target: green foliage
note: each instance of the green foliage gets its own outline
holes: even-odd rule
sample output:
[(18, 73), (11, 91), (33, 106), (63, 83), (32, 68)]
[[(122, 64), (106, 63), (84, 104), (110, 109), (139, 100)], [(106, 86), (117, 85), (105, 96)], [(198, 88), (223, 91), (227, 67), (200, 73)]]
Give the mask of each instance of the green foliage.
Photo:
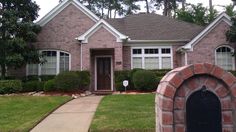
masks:
[(40, 31), (40, 27), (33, 22), (38, 16), (38, 12), (39, 8), (38, 6), (34, 1), (30, 0), (8, 0), (6, 1), (1, 1), (1, 14), (0, 21), (1, 25), (0, 30), (0, 65), (2, 74), (1, 75), (3, 79), (5, 79), (6, 69), (6, 67), (11, 68), (18, 68), (23, 66), (28, 63), (38, 63), (40, 62), (39, 58), (40, 56), (33, 45), (29, 43), (36, 41), (37, 35)]
[[(134, 83), (133, 77), (136, 72), (139, 71), (143, 71), (143, 69), (134, 69), (132, 70), (116, 71), (115, 72), (115, 84), (116, 90), (120, 91), (124, 91), (123, 81), (126, 80), (130, 81), (129, 82), (129, 87), (128, 85), (127, 90), (139, 90), (135, 88)], [(165, 75), (167, 73), (171, 70), (169, 69), (162, 69), (158, 70), (146, 70), (144, 71), (149, 71), (153, 73), (154, 73), (156, 80), (157, 85), (160, 81)]]
[(235, 16), (236, 14), (236, 12), (234, 10), (234, 5), (230, 4), (230, 5), (225, 6), (225, 13), (231, 17)]
[[(130, 71), (126, 70), (122, 71), (116, 71), (115, 74), (115, 86), (116, 90), (120, 91), (124, 91), (125, 89), (123, 85), (123, 81), (126, 80), (128, 80), (129, 82), (130, 83), (130, 75)], [(129, 87), (128, 85), (127, 90), (130, 90), (131, 88), (130, 84), (129, 83)]]
[(22, 82), (19, 80), (0, 80), (0, 94), (7, 94), (19, 92), (22, 90)]
[(52, 80), (48, 80), (44, 85), (44, 90), (45, 92), (49, 92), (56, 91), (55, 81), (53, 78)]
[(232, 23), (232, 25), (228, 31), (227, 30), (226, 35), (227, 41), (232, 42), (236, 42), (236, 18), (232, 17), (231, 19)]
[(135, 72), (133, 76), (133, 80), (135, 88), (139, 90), (146, 91), (155, 90), (157, 88), (158, 84), (155, 73), (154, 73), (150, 71), (145, 70), (142, 70)]
[(44, 87), (44, 82), (34, 81), (28, 81), (23, 83), (23, 88), (21, 92), (35, 92), (42, 91)]
[(60, 73), (60, 74), (56, 76), (55, 81), (56, 88), (58, 88), (58, 90), (66, 92), (69, 92), (79, 90), (80, 80), (79, 75), (75, 72), (71, 71), (67, 71), (67, 72)]
[(42, 81), (46, 81), (51, 80), (55, 78), (55, 75), (42, 75), (39, 77), (41, 80)]
[(204, 8), (202, 4), (193, 5), (195, 4), (188, 4), (185, 9), (183, 9), (177, 10), (176, 14), (176, 18), (180, 20), (188, 22), (197, 24), (198, 25), (204, 26), (210, 23), (216, 18), (218, 13), (214, 8), (211, 10), (205, 7)]
[(89, 86), (90, 82), (90, 72), (88, 71), (77, 71), (77, 72), (79, 79), (79, 88), (82, 89), (88, 86)]

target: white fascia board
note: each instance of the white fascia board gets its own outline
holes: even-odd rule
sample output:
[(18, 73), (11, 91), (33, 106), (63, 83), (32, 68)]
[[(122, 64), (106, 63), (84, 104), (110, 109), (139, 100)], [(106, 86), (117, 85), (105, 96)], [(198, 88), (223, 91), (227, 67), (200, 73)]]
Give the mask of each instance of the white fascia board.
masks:
[(177, 43), (186, 42), (184, 43), (191, 41), (188, 39), (184, 39), (180, 40), (128, 40), (127, 43)]
[(231, 20), (231, 18), (225, 13), (220, 14), (210, 25), (209, 25), (201, 32), (191, 41), (184, 46), (181, 47), (177, 50), (188, 50), (193, 51), (193, 48), (195, 44), (196, 44), (204, 37), (213, 29), (222, 21), (224, 21), (229, 25), (231, 26), (232, 25)]
[(98, 22), (86, 32), (82, 35), (75, 39), (81, 41), (83, 42), (81, 43), (88, 43), (88, 38), (92, 35), (99, 29), (102, 27), (103, 27), (111, 33), (117, 38), (117, 42), (122, 42), (122, 40), (128, 39), (128, 36), (125, 35), (121, 33), (113, 27), (108, 23), (104, 20), (102, 19)]
[(83, 5), (79, 2), (76, 0), (64, 0), (63, 2), (59, 4), (48, 13), (41, 19), (37, 22), (35, 23), (41, 26), (43, 26), (53, 19), (53, 18), (66, 8), (68, 6), (71, 4), (73, 4), (75, 6), (90, 18), (94, 21), (96, 22), (99, 21), (99, 17), (98, 17)]

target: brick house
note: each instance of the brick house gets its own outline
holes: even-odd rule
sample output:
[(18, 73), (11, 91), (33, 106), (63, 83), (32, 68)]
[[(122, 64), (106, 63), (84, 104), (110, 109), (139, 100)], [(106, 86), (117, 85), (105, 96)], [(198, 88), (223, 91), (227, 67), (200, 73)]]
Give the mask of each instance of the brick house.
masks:
[(99, 18), (76, 0), (65, 0), (57, 6), (37, 23), (42, 26), (42, 30), (38, 36), (38, 42), (34, 44), (45, 56), (48, 62), (43, 65), (31, 64), (20, 70), (14, 73), (25, 75), (55, 75), (66, 70), (89, 70), (91, 73), (91, 91), (97, 91), (101, 90), (114, 91), (114, 71), (121, 70), (126, 70), (135, 68), (154, 69), (169, 69), (195, 63), (207, 62), (218, 65), (227, 70), (235, 70), (235, 63), (232, 55), (234, 48), (226, 40), (225, 33), (231, 24), (229, 16), (224, 13), (218, 16), (216, 20), (206, 27), (203, 27), (193, 24), (154, 14), (143, 14), (131, 15), (123, 18), (113, 19), (101, 19)]

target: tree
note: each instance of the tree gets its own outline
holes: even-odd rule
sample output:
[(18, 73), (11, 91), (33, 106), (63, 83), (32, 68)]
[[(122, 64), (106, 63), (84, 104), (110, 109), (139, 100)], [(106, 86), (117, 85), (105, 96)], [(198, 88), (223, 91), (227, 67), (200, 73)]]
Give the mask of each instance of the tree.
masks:
[(202, 4), (192, 5), (194, 4), (189, 4), (187, 5), (185, 10), (181, 9), (176, 12), (177, 16), (177, 19), (192, 23), (193, 23), (204, 26), (208, 24), (213, 21), (216, 17), (217, 16), (217, 12), (214, 8), (211, 10), (207, 9), (209, 8), (203, 7), (203, 5)]
[(230, 4), (231, 5), (223, 6), (225, 9), (226, 14), (230, 16), (231, 17), (235, 16), (236, 14), (236, 12), (234, 10), (234, 5)]
[(40, 30), (40, 26), (34, 24), (33, 22), (38, 16), (38, 12), (39, 8), (37, 4), (31, 0), (0, 0), (0, 25), (1, 23), (0, 30), (0, 59), (1, 73), (2, 79), (4, 79), (6, 75), (6, 67), (9, 68), (18, 68), (28, 63), (38, 63), (40, 62), (39, 58), (40, 56), (36, 50), (32, 43), (36, 41), (37, 34)]
[(171, 16), (173, 15), (171, 14), (173, 10), (175, 15), (176, 10), (178, 6), (178, 2), (182, 2), (184, 0), (154, 0), (155, 4), (156, 7), (159, 8), (162, 6), (164, 7), (163, 11), (163, 15), (166, 16), (172, 17)]
[(228, 31), (227, 30), (226, 35), (227, 41), (232, 42), (236, 42), (236, 18), (234, 17), (231, 18), (232, 24), (232, 25)]

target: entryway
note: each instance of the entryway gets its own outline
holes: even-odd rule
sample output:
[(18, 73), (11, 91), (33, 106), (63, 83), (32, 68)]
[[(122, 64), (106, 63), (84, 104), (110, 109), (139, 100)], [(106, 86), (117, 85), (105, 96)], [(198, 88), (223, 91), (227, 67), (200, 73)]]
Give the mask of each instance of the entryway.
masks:
[(113, 91), (113, 72), (112, 72), (113, 70), (112, 65), (113, 67), (112, 62), (112, 56), (96, 56), (95, 59), (95, 91)]

